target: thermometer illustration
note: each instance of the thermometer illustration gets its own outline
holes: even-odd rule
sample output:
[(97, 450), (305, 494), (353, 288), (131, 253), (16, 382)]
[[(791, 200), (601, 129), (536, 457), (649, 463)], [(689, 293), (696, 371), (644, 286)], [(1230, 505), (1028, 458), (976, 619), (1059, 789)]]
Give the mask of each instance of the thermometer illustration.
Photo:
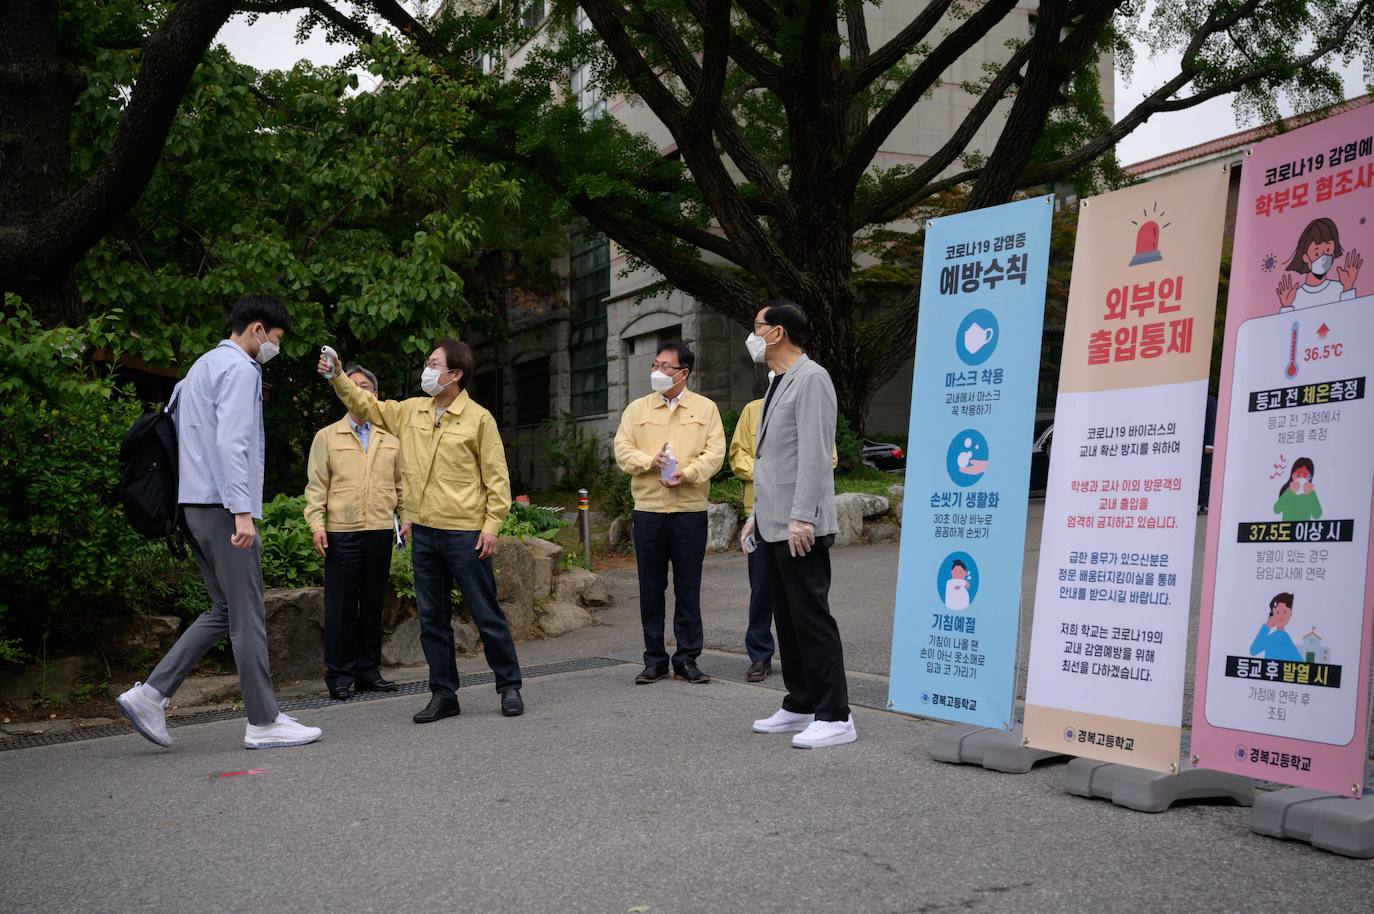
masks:
[(1298, 367), (1296, 359), (1296, 353), (1298, 346), (1298, 337), (1300, 325), (1298, 322), (1294, 322), (1291, 327), (1290, 352), (1289, 363), (1286, 370), (1287, 377), (1292, 378), (1296, 376), (1298, 372)]

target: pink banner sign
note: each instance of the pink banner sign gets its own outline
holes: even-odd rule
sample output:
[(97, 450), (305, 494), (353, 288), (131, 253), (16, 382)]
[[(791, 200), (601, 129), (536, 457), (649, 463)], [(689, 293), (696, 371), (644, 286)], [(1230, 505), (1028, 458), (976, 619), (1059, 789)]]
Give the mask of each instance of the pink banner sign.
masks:
[(1364, 261), (1374, 254), (1374, 105), (1366, 105), (1262, 143), (1249, 152), (1242, 168), (1217, 413), (1216, 444), (1202, 589), (1191, 751), (1196, 766), (1346, 795), (1359, 794), (1364, 780), (1368, 746), (1371, 617), (1374, 613), (1374, 540), (1374, 407), (1368, 382), (1374, 366), (1374, 265)]

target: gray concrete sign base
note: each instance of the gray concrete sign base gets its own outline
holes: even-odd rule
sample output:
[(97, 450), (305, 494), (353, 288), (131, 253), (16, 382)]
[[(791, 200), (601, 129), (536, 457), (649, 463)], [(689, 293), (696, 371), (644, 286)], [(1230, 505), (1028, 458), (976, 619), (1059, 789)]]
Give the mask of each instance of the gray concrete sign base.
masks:
[(1010, 731), (960, 724), (949, 725), (936, 733), (931, 743), (930, 756), (936, 760), (956, 764), (975, 764), (999, 772), (1020, 774), (1029, 773), (1038, 762), (1063, 758), (1062, 754), (1022, 746), (1022, 727), (1019, 723)]
[(1065, 792), (1077, 796), (1108, 799), (1117, 805), (1143, 812), (1155, 813), (1164, 812), (1173, 804), (1182, 800), (1228, 798), (1243, 806), (1255, 804), (1255, 786), (1251, 779), (1232, 774), (1181, 766), (1177, 775), (1084, 758), (1076, 758), (1066, 767), (1063, 784)]
[(1365, 859), (1374, 858), (1374, 790), (1367, 788), (1359, 798), (1336, 796), (1309, 788), (1287, 788), (1262, 794), (1256, 801), (1250, 815), (1250, 827), (1253, 832), (1273, 837), (1290, 839), (1308, 843), (1317, 848), (1350, 857)]

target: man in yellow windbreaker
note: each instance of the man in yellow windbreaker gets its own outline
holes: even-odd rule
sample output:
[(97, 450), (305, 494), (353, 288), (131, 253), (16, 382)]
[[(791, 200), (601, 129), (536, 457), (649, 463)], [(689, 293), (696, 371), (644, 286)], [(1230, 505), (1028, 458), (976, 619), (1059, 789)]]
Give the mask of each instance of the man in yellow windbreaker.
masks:
[[(750, 682), (764, 682), (772, 672), (771, 662), (775, 649), (771, 626), (773, 616), (766, 553), (763, 549), (747, 554), (747, 566), (751, 590), (745, 644), (751, 662), (745, 678)], [(743, 498), (746, 515), (752, 515), (754, 499), (753, 478), (756, 434), (764, 400), (760, 398), (747, 404), (740, 412), (728, 451), (729, 463), (734, 475), (743, 481)], [(832, 459), (832, 465), (837, 466), (837, 451)], [(770, 371), (769, 380), (771, 384), (773, 376)]]
[(350, 413), (400, 437), (405, 518), (411, 525), (411, 542), (416, 598), (421, 624), (421, 643), (429, 665), (430, 703), (413, 717), (415, 723), (427, 723), (460, 714), (456, 654), (445, 572), (452, 574), (480, 632), (487, 661), (493, 672), (503, 715), (516, 716), (524, 712), (521, 673), (509, 624), (497, 601), (496, 584), (491, 561), (500, 528), (511, 506), (508, 472), (500, 434), (492, 415), (468, 396), (465, 385), (475, 372), (471, 348), (454, 338), (439, 339), (424, 366), (421, 383), (426, 396), (397, 401), (381, 401), (349, 380), (329, 355), (322, 355), (318, 366)]
[[(395, 513), (401, 509), (401, 464), (399, 439), (350, 414), (316, 432), (309, 452), (304, 516), (312, 531), (315, 551), (324, 557), (325, 626), (324, 637), (325, 681), (332, 699), (347, 700), (351, 691), (396, 691), (396, 684), (385, 679), (380, 672), (382, 611), (389, 581)], [(376, 375), (356, 363), (345, 370), (345, 375), (362, 389), (376, 396), (378, 388)]]
[(668, 571), (671, 562), (674, 586), (674, 634), (678, 646), (671, 660), (675, 677), (697, 684), (711, 681), (697, 666), (704, 639), (700, 602), (700, 583), (707, 538), (707, 509), (711, 479), (723, 463), (725, 444), (723, 427), (715, 402), (686, 389), (696, 358), (686, 343), (675, 341), (662, 344), (651, 367), (652, 393), (629, 404), (622, 415), (613, 446), (618, 466), (630, 476), (634, 498), (633, 533), (639, 582), (641, 619), (644, 633), (644, 669), (636, 678), (636, 684), (647, 684), (667, 677), (669, 668), (664, 633)]

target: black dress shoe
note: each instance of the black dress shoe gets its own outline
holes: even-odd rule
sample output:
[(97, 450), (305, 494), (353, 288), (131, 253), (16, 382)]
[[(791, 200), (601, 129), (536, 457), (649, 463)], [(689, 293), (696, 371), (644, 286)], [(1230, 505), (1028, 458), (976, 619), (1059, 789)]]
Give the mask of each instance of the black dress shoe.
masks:
[(339, 701), (348, 701), (352, 696), (349, 685), (343, 686), (329, 686), (329, 695), (332, 700)]
[(380, 677), (374, 681), (368, 681), (360, 680), (355, 683), (354, 687), (357, 692), (392, 692), (397, 691), (399, 687), (396, 683)]
[(669, 669), (667, 665), (657, 667), (655, 666), (646, 665), (642, 672), (635, 677), (635, 684), (649, 684), (666, 678), (669, 674)]
[(676, 667), (673, 674), (675, 679), (680, 679), (695, 684), (703, 684), (711, 682), (711, 677), (700, 670), (694, 661), (689, 660)]
[(751, 682), (764, 682), (772, 672), (771, 661), (759, 661), (751, 664), (748, 669), (746, 676), (746, 681)]
[(461, 713), (458, 699), (445, 697), (438, 694), (433, 694), (428, 705), (413, 716), (413, 721), (418, 724), (434, 722), (449, 717), (457, 716)]
[(519, 716), (524, 712), (525, 708), (519, 689), (514, 687), (510, 687), (500, 691), (501, 698), (500, 707), (503, 715), (509, 717)]

